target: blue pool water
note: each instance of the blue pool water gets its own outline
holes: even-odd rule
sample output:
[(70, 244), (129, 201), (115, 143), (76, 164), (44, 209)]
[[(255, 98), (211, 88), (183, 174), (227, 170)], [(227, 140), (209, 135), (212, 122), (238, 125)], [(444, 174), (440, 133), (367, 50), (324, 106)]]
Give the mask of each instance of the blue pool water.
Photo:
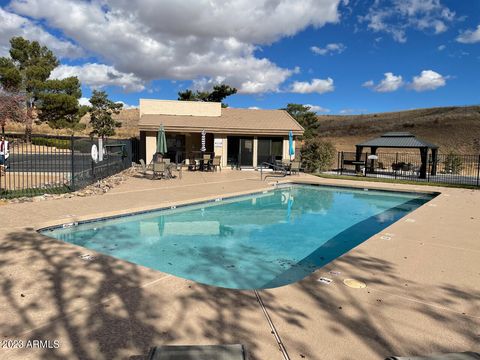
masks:
[(70, 228), (45, 229), (41, 232), (45, 235), (164, 272), (205, 284), (238, 289), (256, 289), (277, 287), (297, 281), (348, 251), (431, 199), (432, 195), (317, 186), (293, 185), (287, 187), (243, 197), (182, 207), (177, 209), (162, 210), (135, 215), (80, 224)]

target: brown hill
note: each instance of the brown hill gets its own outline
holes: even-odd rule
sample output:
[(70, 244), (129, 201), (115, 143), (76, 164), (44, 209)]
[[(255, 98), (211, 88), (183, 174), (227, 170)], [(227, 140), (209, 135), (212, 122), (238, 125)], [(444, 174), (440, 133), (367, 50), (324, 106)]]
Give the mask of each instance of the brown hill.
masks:
[[(390, 131), (407, 131), (429, 142), (439, 145), (441, 153), (452, 151), (465, 154), (480, 154), (480, 106), (467, 106), (465, 107), (446, 107), (410, 110), (406, 111), (358, 115), (318, 115), (320, 136), (333, 142), (338, 151), (355, 151), (355, 144), (369, 139)], [(385, 153), (388, 149), (379, 149)]]
[[(450, 107), (432, 108), (393, 112), (358, 115), (322, 115), (317, 117), (320, 124), (320, 136), (333, 142), (338, 151), (355, 151), (355, 144), (380, 135), (389, 131), (407, 131), (425, 140), (440, 146), (440, 152), (445, 153), (452, 151), (463, 154), (480, 154), (480, 106), (468, 106), (464, 107)], [(116, 131), (118, 137), (138, 136), (139, 109), (124, 109), (115, 118), (122, 123), (122, 127)], [(69, 130), (52, 130), (46, 124), (34, 125), (34, 133), (70, 134)], [(24, 132), (24, 125), (9, 123), (6, 128), (6, 132)], [(89, 118), (88, 113), (80, 122), (88, 124)], [(88, 128), (80, 133), (88, 134), (90, 130)], [(379, 151), (388, 152), (388, 149), (379, 149)]]
[[(121, 127), (117, 131), (117, 136), (121, 137), (130, 136), (135, 136), (139, 135), (138, 127), (139, 117), (139, 111), (138, 107), (133, 109), (125, 109), (121, 110), (119, 114), (114, 114), (113, 118), (121, 123)], [(90, 118), (89, 112), (79, 121), (82, 123), (87, 125), (86, 133), (90, 132), (88, 125)]]

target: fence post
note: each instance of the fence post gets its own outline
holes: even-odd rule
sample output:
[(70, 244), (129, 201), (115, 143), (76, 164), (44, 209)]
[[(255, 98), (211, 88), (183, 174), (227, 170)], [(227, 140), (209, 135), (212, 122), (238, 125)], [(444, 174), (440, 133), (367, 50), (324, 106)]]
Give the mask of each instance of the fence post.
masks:
[(367, 177), (368, 163), (368, 158), (369, 154), (367, 151), (365, 154), (364, 172), (364, 176)]
[(344, 153), (342, 150), (341, 154), (341, 158), (340, 171), (340, 175), (343, 175), (343, 171), (344, 157)]
[(476, 183), (477, 187), (480, 186), (480, 156), (479, 154), (477, 165), (477, 176)]
[(72, 134), (70, 139), (71, 143), (71, 187), (72, 191), (75, 191), (75, 187), (74, 176), (75, 175), (74, 170), (74, 137)]
[(426, 164), (427, 170), (427, 182), (430, 182), (430, 177), (432, 166), (432, 161), (431, 154), (427, 156), (427, 166)]

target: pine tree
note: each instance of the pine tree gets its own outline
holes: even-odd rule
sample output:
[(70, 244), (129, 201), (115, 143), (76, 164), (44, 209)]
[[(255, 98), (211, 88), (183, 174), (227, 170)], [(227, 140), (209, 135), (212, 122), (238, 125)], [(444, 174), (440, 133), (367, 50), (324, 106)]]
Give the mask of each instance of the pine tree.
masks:
[(120, 103), (116, 103), (109, 99), (107, 93), (103, 91), (94, 90), (90, 99), (91, 106), (90, 115), (90, 123), (93, 128), (91, 135), (95, 135), (104, 139), (107, 137), (115, 135), (116, 128), (120, 127), (121, 123), (114, 120), (112, 116), (114, 114), (118, 114), (124, 105)]

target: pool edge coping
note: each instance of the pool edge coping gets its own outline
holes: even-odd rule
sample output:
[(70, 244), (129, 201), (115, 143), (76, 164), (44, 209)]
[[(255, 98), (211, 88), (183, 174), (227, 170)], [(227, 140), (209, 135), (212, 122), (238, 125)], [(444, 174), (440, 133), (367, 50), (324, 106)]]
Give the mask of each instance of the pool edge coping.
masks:
[(180, 201), (174, 201), (168, 202), (164, 205), (159, 204), (119, 210), (91, 215), (75, 216), (70, 216), (70, 220), (66, 220), (68, 217), (50, 221), (33, 226), (33, 230), (38, 234), (48, 236), (41, 232), (62, 228), (67, 228), (83, 224), (115, 219), (125, 217), (141, 215), (142, 214), (191, 206), (202, 204), (208, 204), (223, 200), (230, 200), (241, 197), (264, 193), (266, 191), (272, 191), (279, 187), (294, 185), (300, 185), (321, 186), (333, 188), (364, 190), (369, 190), (381, 192), (391, 192), (428, 195), (433, 195), (433, 199), (443, 192), (437, 191), (425, 191), (414, 189), (391, 189), (380, 187), (367, 187), (359, 185), (342, 184), (338, 185), (334, 184), (319, 182), (312, 182), (311, 180), (301, 179), (289, 180), (276, 181), (275, 183), (267, 183), (265, 187), (260, 188), (253, 191), (251, 190), (246, 191), (229, 193), (224, 195), (215, 195)]

